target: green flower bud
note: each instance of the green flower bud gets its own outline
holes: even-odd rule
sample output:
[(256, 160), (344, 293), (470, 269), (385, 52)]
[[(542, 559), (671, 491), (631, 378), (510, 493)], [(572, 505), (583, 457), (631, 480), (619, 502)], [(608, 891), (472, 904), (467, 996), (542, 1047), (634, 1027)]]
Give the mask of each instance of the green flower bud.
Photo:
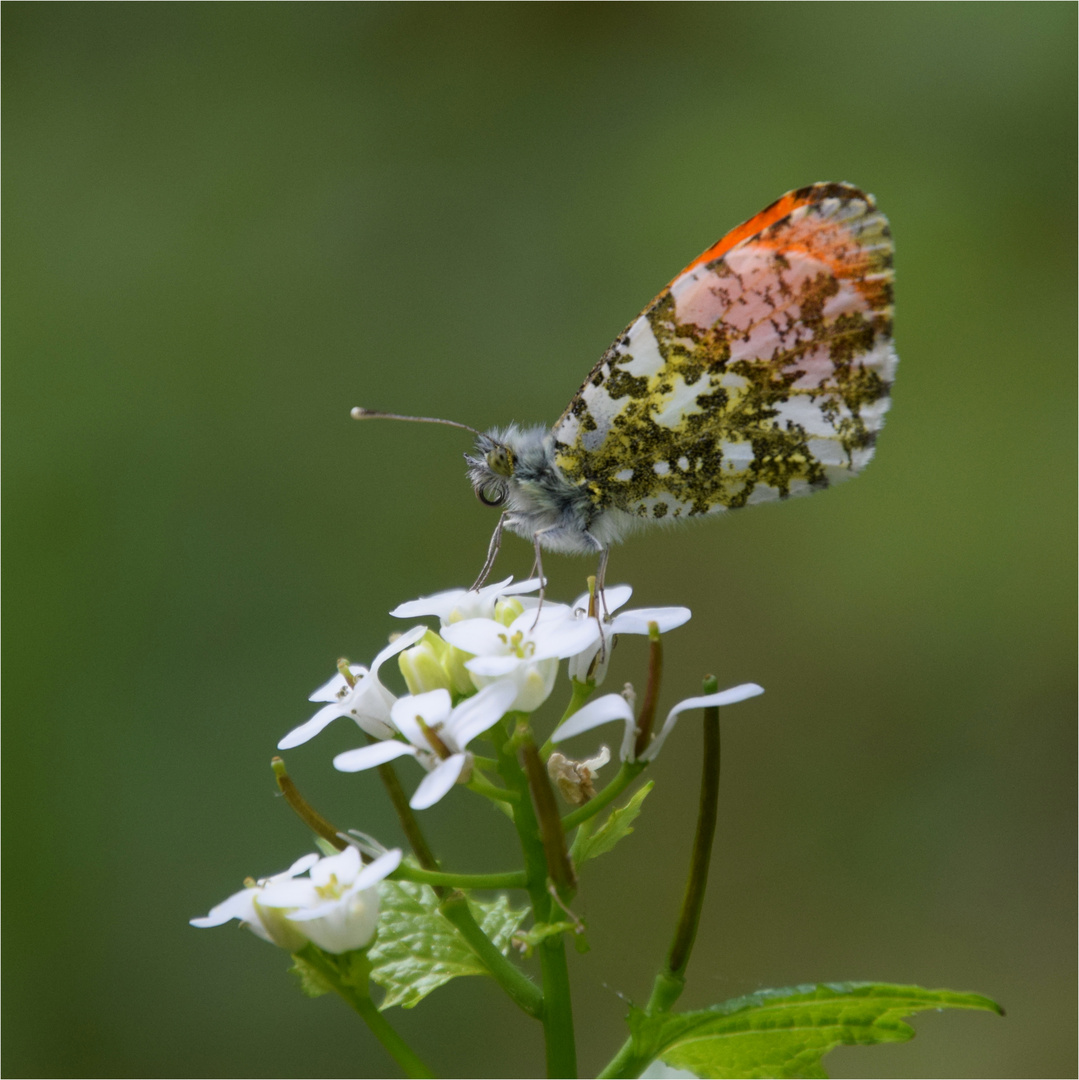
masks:
[(449, 646), (429, 629), (419, 643), (399, 654), (398, 664), (410, 694), (414, 695), (438, 689), (455, 690), (454, 682), (446, 666), (447, 654), (450, 650)]
[(506, 597), (498, 600), (495, 605), (494, 614), (494, 620), (508, 628), (525, 610), (523, 604), (515, 597)]

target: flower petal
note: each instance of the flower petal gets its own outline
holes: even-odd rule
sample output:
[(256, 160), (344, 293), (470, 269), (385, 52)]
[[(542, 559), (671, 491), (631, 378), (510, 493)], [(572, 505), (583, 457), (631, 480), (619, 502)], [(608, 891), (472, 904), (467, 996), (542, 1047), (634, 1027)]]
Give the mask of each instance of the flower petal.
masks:
[(753, 683), (747, 683), (712, 694), (684, 700), (673, 707), (669, 712), (662, 728), (641, 756), (641, 760), (648, 761), (654, 760), (664, 742), (673, 728), (678, 715), (685, 711), (698, 708), (726, 706), (740, 702), (764, 693), (763, 688)]
[(270, 908), (292, 908), (303, 907), (319, 901), (319, 895), (310, 877), (273, 883), (258, 891), (256, 898), (259, 906)]
[(610, 750), (606, 745), (602, 745), (598, 753), (592, 757), (581, 761), (580, 766), (594, 773), (607, 764), (611, 760)]
[(463, 751), (471, 740), (491, 727), (503, 717), (515, 700), (518, 690), (514, 682), (500, 681), (489, 685), (470, 698), (461, 702), (454, 711), (446, 732), (457, 749)]
[(595, 619), (574, 619), (566, 618), (550, 625), (545, 625), (542, 620), (531, 635), (536, 648), (529, 658), (533, 661), (550, 658), (562, 658), (569, 657), (581, 652), (600, 637), (600, 629)]
[[(604, 588), (603, 595), (603, 605), (608, 613), (612, 613), (629, 601), (633, 592), (632, 586), (624, 584)], [(590, 593), (584, 593), (573, 602), (572, 607), (575, 611), (581, 611), (587, 613), (590, 601)], [(600, 613), (603, 614), (603, 606)]]
[(437, 615), (443, 624), (481, 617), (491, 617), (498, 599), (504, 596), (533, 592), (541, 585), (540, 579), (535, 578), (512, 584), (512, 576), (477, 590), (465, 589), (450, 590), (401, 604), (390, 612), (393, 617), (408, 618)]
[(514, 656), (505, 656), (489, 655), (487, 656), (477, 656), (465, 662), (465, 666), (467, 670), (481, 676), (496, 677), (507, 675), (514, 671), (520, 664), (529, 662)]
[(660, 632), (663, 633), (678, 627), (690, 620), (692, 614), (689, 608), (682, 607), (656, 607), (635, 609), (615, 615), (608, 630), (612, 635), (621, 634), (649, 634), (649, 622), (656, 622)]
[(358, 849), (350, 845), (338, 853), (321, 859), (311, 872), (311, 880), (316, 886), (323, 887), (331, 884), (335, 879), (342, 884), (351, 884), (362, 869), (362, 858)]
[(507, 628), (491, 619), (477, 618), (464, 620), (442, 628), (441, 635), (444, 640), (463, 651), (474, 655), (503, 653), (508, 649), (509, 635)]
[(440, 688), (429, 692), (404, 697), (395, 702), (391, 714), (394, 725), (412, 744), (422, 749), (431, 749), (416, 718), (418, 715), (430, 727), (443, 724), (449, 719), (451, 712), (451, 698), (448, 690)]
[(428, 808), (442, 798), (454, 785), (461, 774), (468, 759), (468, 754), (458, 753), (444, 760), (431, 772), (426, 775), (414, 794), (409, 804), (411, 808), (418, 810)]
[(543, 579), (537, 577), (526, 579), (506, 587), (499, 587), (499, 595), (517, 595), (532, 592), (540, 588), (543, 583)]
[(365, 890), (376, 884), (394, 872), (400, 864), (403, 858), (403, 851), (398, 848), (386, 852), (371, 863), (363, 867), (355, 881), (354, 887), (359, 890)]
[(432, 727), (436, 724), (445, 724), (449, 717), (451, 702), (448, 689), (441, 687), (436, 690), (427, 690), (422, 693), (413, 693), (404, 698), (396, 699), (389, 714), (394, 724), (399, 723), (399, 718), (423, 716), (423, 723)]
[(387, 660), (420, 640), (427, 633), (427, 627), (421, 625), (412, 628), (403, 634), (381, 651), (377, 655), (371, 666), (370, 675), (377, 680), (380, 667)]
[(338, 754), (333, 760), (334, 767), (343, 772), (355, 772), (372, 768), (404, 755), (418, 756), (415, 747), (395, 739), (390, 739), (367, 746), (358, 748)]
[(253, 900), (258, 891), (257, 889), (244, 888), (213, 907), (206, 916), (195, 918), (189, 920), (190, 925), (200, 928), (207, 928), (221, 925), (234, 918), (243, 921), (251, 921), (254, 917)]
[(273, 884), (277, 882), (291, 879), (307, 871), (318, 862), (321, 857), (316, 853), (309, 853), (294, 862), (286, 871), (270, 877), (259, 884)]
[(324, 706), (306, 722), (295, 728), (283, 737), (276, 746), (283, 751), (305, 743), (318, 734), (334, 720), (349, 714), (337, 703), (332, 703)]
[[(427, 616), (437, 616), (445, 619), (463, 597), (467, 596), (467, 589), (451, 589), (400, 604), (388, 613), (395, 618), (415, 618)], [(505, 585), (512, 581), (512, 576), (497, 584)]]
[(557, 728), (551, 737), (551, 742), (561, 742), (605, 723), (618, 719), (632, 726), (635, 722), (633, 711), (624, 697), (618, 694), (608, 694), (587, 703)]

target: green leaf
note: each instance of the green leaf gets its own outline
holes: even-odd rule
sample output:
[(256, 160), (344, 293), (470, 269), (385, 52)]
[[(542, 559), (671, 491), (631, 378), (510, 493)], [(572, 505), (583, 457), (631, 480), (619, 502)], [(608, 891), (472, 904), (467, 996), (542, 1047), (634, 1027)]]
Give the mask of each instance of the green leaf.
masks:
[[(456, 977), (488, 974), (487, 969), (449, 921), (438, 911), (438, 898), (430, 886), (404, 881), (385, 881), (380, 887), (381, 911), (377, 939), (367, 952), (372, 965), (370, 977), (387, 991), (379, 1009), (396, 1005), (411, 1009), (436, 988)], [(469, 898), (469, 906), (479, 925), (503, 954), (507, 953), (512, 936), (528, 912), (511, 908), (507, 897), (503, 895), (492, 901), (481, 902)]]
[[(368, 958), (364, 950), (357, 950), (342, 954), (330, 954), (309, 944), (302, 954), (293, 954), (293, 967), (289, 970), (299, 978), (302, 992), (305, 996), (316, 998), (338, 990), (331, 980), (335, 974), (341, 984), (366, 991), (370, 967)], [(320, 964), (330, 972), (329, 977), (315, 965)], [(311, 961), (307, 958), (306, 953), (311, 953)]]
[(578, 869), (587, 861), (609, 851), (623, 838), (633, 832), (632, 824), (640, 812), (643, 801), (654, 786), (654, 781), (649, 781), (634, 794), (624, 807), (613, 809), (602, 826), (590, 835), (582, 835), (580, 844), (574, 843), (573, 858)]
[(915, 1032), (902, 1018), (923, 1010), (950, 1008), (979, 1009), (1004, 1013), (994, 1001), (978, 995), (876, 983), (840, 983), (762, 991), (697, 1012), (649, 1016), (636, 1008), (629, 1017), (634, 1067), (618, 1075), (639, 1075), (640, 1069), (655, 1059), (703, 1078), (826, 1078), (820, 1059), (837, 1045), (867, 1044), (907, 1041)]
[(333, 987), (325, 979), (314, 967), (301, 957), (293, 954), (293, 965), (290, 972), (299, 978), (301, 991), (306, 997), (317, 998), (333, 991)]

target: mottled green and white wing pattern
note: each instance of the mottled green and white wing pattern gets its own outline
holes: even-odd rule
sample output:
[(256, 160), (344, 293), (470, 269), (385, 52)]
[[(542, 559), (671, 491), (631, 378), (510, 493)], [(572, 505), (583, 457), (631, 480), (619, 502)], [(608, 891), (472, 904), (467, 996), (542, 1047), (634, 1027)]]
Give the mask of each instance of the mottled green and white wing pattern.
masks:
[(897, 359), (892, 343), (892, 243), (888, 224), (870, 196), (846, 184), (818, 184), (788, 194), (712, 246), (680, 274), (624, 332), (601, 359), (554, 428), (556, 462), (568, 479), (586, 488), (595, 504), (652, 519), (693, 516), (809, 493), (857, 474), (869, 460), (886, 412)]

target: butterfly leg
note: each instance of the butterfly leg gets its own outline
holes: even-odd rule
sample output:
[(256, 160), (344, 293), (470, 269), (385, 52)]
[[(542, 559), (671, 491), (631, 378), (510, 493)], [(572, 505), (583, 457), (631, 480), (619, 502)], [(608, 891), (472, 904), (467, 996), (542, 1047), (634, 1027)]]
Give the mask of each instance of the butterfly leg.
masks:
[(471, 587), (470, 591), (478, 591), (483, 585), (489, 576), (500, 549), (502, 532), (508, 513), (504, 512), (500, 517), (491, 539), (485, 562), (478, 577)]
[(541, 536), (543, 531), (533, 534), (534, 551), (535, 553), (532, 573), (538, 575), (540, 581), (539, 594), (539, 603), (536, 610), (536, 618), (533, 628), (538, 623), (544, 600), (546, 581), (543, 571), (542, 560)]
[[(601, 548), (596, 574), (596, 593), (598, 601), (597, 608), (602, 607), (602, 618), (610, 620), (610, 614), (607, 608), (605, 596), (605, 578), (611, 546), (606, 545)], [(597, 609), (597, 618), (599, 614)]]

